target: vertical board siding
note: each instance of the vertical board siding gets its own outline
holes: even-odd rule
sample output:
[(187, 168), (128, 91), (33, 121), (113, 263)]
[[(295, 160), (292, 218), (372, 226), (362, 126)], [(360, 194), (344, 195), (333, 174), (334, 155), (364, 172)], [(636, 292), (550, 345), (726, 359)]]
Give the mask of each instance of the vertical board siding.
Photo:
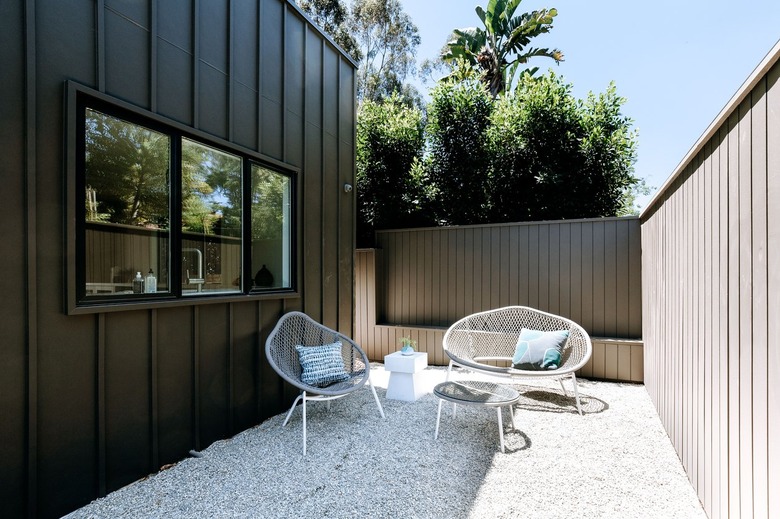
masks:
[(780, 499), (776, 490), (780, 482), (780, 457), (777, 440), (780, 435), (780, 395), (776, 386), (780, 375), (780, 360), (777, 324), (780, 311), (780, 220), (776, 201), (780, 193), (780, 65), (776, 64), (755, 81), (743, 99), (730, 108), (682, 172), (642, 217), (643, 331), (645, 354), (645, 383), (663, 423), (709, 517), (780, 517)]
[(767, 374), (767, 408), (769, 412), (767, 418), (767, 436), (775, 441), (769, 441), (766, 460), (767, 466), (768, 510), (776, 515), (780, 513), (780, 493), (774, 490), (780, 487), (780, 444), (777, 440), (780, 435), (780, 370), (780, 347), (777, 342), (780, 335), (780, 319), (776, 319), (780, 312), (780, 224), (780, 206), (777, 202), (780, 198), (780, 120), (780, 68), (776, 66), (767, 74), (767, 184), (766, 189), (767, 205), (767, 303), (768, 326), (767, 331), (768, 341), (766, 370)]
[(579, 374), (602, 379), (642, 382), (644, 369), (641, 335), (641, 275), (639, 221), (636, 217), (610, 219), (384, 231), (376, 233), (380, 250), (357, 250), (355, 262), (355, 338), (366, 350), (371, 360), (383, 361), (383, 356), (397, 350), (399, 337), (409, 335), (418, 341), (418, 349), (429, 353), (429, 364), (445, 365), (449, 362), (440, 344), (446, 327), (465, 315), (492, 308), (511, 305), (535, 306), (547, 311), (571, 318), (584, 326), (594, 338), (594, 356)]
[(639, 219), (631, 217), (564, 222), (381, 231), (377, 233), (378, 246), (387, 266), (378, 282), (386, 293), (378, 308), (379, 322), (417, 326), (447, 326), (465, 315), (502, 306), (517, 305), (531, 306), (577, 320), (592, 336), (634, 339), (641, 337), (641, 285)]
[[(3, 335), (3, 344), (0, 348), (0, 364), (3, 374), (0, 378), (0, 408), (4, 416), (0, 421), (0, 460), (3, 460), (2, 470), (17, 476), (0, 483), (0, 515), (21, 516), (25, 508), (25, 477), (28, 460), (24, 450), (28, 439), (25, 424), (26, 413), (27, 383), (25, 372), (29, 362), (25, 349), (26, 334), (25, 325), (27, 318), (25, 314), (0, 312), (0, 325)], [(6, 150), (3, 160), (5, 170), (26, 174), (3, 175), (3, 188), (0, 192), (0, 216), (4, 222), (15, 222), (4, 230), (4, 250), (26, 251), (28, 238), (25, 233), (26, 183), (33, 177), (34, 164), (26, 164), (25, 155), (32, 143), (24, 140), (26, 120), (24, 103), (1, 102), (0, 107), (0, 149)], [(0, 31), (0, 60), (3, 64), (3, 80), (0, 84), (0, 99), (20, 99), (24, 96), (26, 77), (31, 71), (25, 71), (25, 9), (22, 2), (2, 2), (0, 6), (0, 19), (18, 27), (20, 31)], [(26, 282), (28, 275), (24, 254), (5, 255), (5, 274), (0, 281), (0, 289), (6, 298), (15, 302), (18, 308), (26, 310)]]
[[(364, 349), (372, 361), (384, 362), (384, 356), (400, 349), (399, 338), (406, 336), (418, 341), (417, 350), (428, 353), (428, 364), (433, 365), (446, 366), (449, 360), (442, 347), (442, 341), (446, 331), (446, 327), (412, 326), (377, 324), (376, 317), (377, 304), (381, 299), (375, 280), (381, 278), (381, 268), (378, 264), (380, 256), (373, 250), (362, 249), (356, 251), (355, 262), (355, 323), (354, 338)], [(592, 337), (594, 352), (589, 362), (577, 373), (582, 376), (596, 379), (635, 382), (642, 382), (644, 378), (643, 346), (641, 340), (626, 340)]]
[[(0, 517), (58, 517), (188, 455), (285, 409), (296, 395), (269, 366), (262, 351), (265, 339), (283, 312), (301, 308), (330, 326), (350, 331), (353, 324), (354, 195), (343, 192), (343, 183), (354, 184), (355, 64), (312, 24), (291, 0), (215, 1), (28, 0), (0, 3), (0, 55), (3, 65), (0, 147), (3, 155), (4, 179), (0, 196), (7, 248), (0, 323), (4, 340), (0, 353)], [(129, 308), (87, 315), (66, 315), (62, 300), (66, 286), (63, 235), (66, 213), (63, 179), (64, 84), (68, 79), (296, 168), (297, 297), (236, 298), (235, 302), (203, 302), (141, 310)], [(107, 241), (94, 231), (88, 235), (89, 247), (145, 250), (145, 239)], [(239, 250), (225, 243), (220, 254), (230, 256)], [(102, 260), (111, 263), (108, 249)]]

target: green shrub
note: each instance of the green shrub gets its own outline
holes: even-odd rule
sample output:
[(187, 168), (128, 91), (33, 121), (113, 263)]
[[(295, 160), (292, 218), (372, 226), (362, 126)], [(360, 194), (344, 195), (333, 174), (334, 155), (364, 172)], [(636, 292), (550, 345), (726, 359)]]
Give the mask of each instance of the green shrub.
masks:
[(430, 191), (432, 209), (439, 223), (451, 225), (480, 223), (485, 220), (489, 195), (486, 180), (489, 175), (491, 159), (487, 144), (487, 130), (493, 108), (493, 100), (483, 84), (474, 79), (456, 83), (450, 82), (441, 83), (433, 90), (428, 112), (427, 138), (428, 152), (425, 163), (426, 177)]
[(373, 246), (373, 230), (404, 227), (420, 224), (420, 187), (412, 174), (413, 166), (422, 156), (424, 142), (422, 114), (419, 109), (408, 107), (399, 96), (395, 95), (379, 103), (365, 100), (359, 107), (357, 121), (357, 184), (358, 218), (357, 229), (359, 246)]

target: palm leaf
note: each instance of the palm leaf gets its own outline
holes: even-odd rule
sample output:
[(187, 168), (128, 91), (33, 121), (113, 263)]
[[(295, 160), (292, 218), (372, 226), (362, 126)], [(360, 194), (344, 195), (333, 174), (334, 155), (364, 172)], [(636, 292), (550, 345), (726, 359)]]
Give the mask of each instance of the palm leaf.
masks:
[(485, 18), (485, 24), (488, 32), (496, 33), (500, 33), (500, 26), (501, 16), (504, 12), (506, 10), (507, 0), (489, 0)]
[(485, 45), (485, 32), (481, 29), (474, 27), (455, 29), (451, 40), (447, 44), (447, 51), (441, 54), (441, 59), (445, 61), (452, 61), (461, 58), (466, 59), (473, 64), (476, 64), (476, 56)]
[(537, 57), (547, 57), (551, 58), (557, 62), (563, 61), (563, 54), (559, 49), (537, 48), (532, 48), (527, 50), (522, 54), (517, 56), (516, 61), (520, 63), (527, 63), (530, 58)]
[(486, 24), (486, 14), (484, 10), (481, 6), (477, 5), (475, 9), (476, 12), (483, 24)]
[(510, 19), (514, 17), (515, 12), (522, 0), (510, 0), (505, 7), (506, 19)]

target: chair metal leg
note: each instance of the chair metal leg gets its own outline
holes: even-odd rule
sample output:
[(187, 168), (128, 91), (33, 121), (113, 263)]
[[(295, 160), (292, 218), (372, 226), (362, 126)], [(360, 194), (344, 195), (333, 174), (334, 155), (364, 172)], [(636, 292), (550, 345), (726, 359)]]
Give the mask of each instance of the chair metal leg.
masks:
[(438, 406), (437, 419), (436, 423), (434, 439), (437, 439), (438, 437), (439, 428), (441, 412), (443, 400), (439, 400)]
[(498, 425), (500, 441), (500, 448), (502, 453), (504, 453), (504, 445), (503, 428), (501, 406), (497, 407)]
[(564, 395), (564, 396), (568, 396), (568, 395), (563, 383), (563, 379), (561, 378), (562, 379), (558, 379), (562, 390)]
[(303, 407), (302, 411), (303, 419), (303, 456), (306, 456), (307, 446), (307, 424), (306, 401), (306, 393), (304, 390), (303, 395)]
[[(451, 360), (448, 365), (448, 367), (446, 373), (445, 382), (448, 382), (451, 374), (451, 372), (453, 365), (453, 361)], [(453, 419), (456, 418), (457, 405), (454, 401), (452, 404), (453, 412)], [(440, 403), (440, 409), (441, 407), (441, 401)]]
[(282, 427), (286, 426), (297, 404), (301, 399), (303, 395), (299, 395), (295, 400), (290, 408), (282, 425)]
[(369, 386), (374, 398), (379, 410), (380, 414), (383, 419), (385, 418), (385, 414), (384, 414), (382, 405), (381, 404), (373, 384), (369, 378), (368, 382)]
[(575, 396), (577, 408), (580, 415), (582, 416), (583, 414), (581, 407), (576, 378), (576, 376), (573, 372), (571, 375)]
[(513, 405), (510, 405), (508, 406), (511, 419), (512, 426), (512, 430), (515, 431), (516, 430), (516, 426), (515, 417), (513, 409)]
[(446, 372), (445, 382), (448, 382), (449, 380), (449, 379), (453, 365), (453, 361), (450, 361)]

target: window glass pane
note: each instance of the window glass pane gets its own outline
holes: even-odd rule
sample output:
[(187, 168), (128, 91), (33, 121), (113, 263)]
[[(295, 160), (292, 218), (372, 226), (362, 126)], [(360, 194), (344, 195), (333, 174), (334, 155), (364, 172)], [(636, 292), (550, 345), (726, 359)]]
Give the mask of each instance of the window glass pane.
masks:
[[(169, 290), (169, 264), (168, 260), (170, 208), (169, 168), (170, 164), (170, 138), (166, 135), (91, 109), (85, 109), (85, 275), (87, 296), (96, 295), (106, 296), (136, 292)], [(137, 272), (144, 281), (150, 274), (149, 283), (133, 284)]]
[(291, 210), (291, 181), (290, 177), (257, 165), (252, 165), (252, 172), (251, 228), (252, 240), (251, 255), (252, 259), (253, 287), (258, 288), (292, 288), (291, 269), (291, 245), (292, 233)]
[(241, 291), (240, 281), (242, 248), (241, 243), (241, 210), (242, 162), (241, 158), (187, 139), (182, 139), (182, 290), (185, 295), (208, 293)]

